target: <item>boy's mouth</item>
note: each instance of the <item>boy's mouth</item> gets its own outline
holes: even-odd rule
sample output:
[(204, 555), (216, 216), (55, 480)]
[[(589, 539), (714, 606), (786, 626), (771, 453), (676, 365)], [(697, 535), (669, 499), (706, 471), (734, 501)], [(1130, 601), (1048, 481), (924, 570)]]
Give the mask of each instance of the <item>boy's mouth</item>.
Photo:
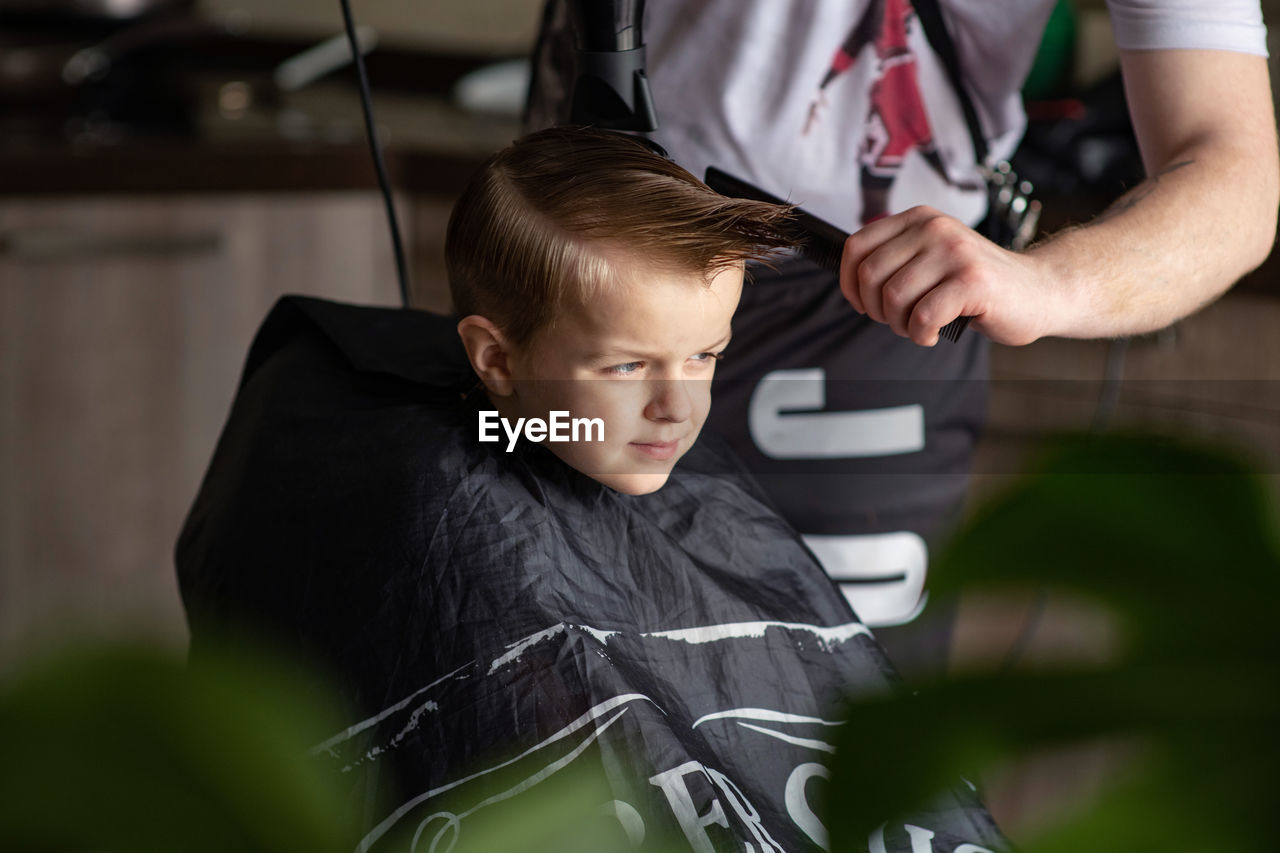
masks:
[(674, 440), (663, 442), (631, 442), (630, 445), (646, 456), (659, 461), (665, 461), (671, 459), (679, 449), (679, 441)]

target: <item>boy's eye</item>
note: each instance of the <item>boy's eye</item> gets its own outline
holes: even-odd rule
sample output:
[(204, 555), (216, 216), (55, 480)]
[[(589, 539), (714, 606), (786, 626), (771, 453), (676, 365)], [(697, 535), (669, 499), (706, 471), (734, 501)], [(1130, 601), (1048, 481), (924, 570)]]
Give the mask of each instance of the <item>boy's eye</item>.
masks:
[(695, 355), (691, 359), (698, 362), (709, 363), (723, 359), (723, 352), (713, 353), (705, 352)]
[(619, 375), (626, 375), (638, 372), (643, 367), (643, 362), (630, 362), (628, 363), (613, 366), (606, 369), (608, 373)]

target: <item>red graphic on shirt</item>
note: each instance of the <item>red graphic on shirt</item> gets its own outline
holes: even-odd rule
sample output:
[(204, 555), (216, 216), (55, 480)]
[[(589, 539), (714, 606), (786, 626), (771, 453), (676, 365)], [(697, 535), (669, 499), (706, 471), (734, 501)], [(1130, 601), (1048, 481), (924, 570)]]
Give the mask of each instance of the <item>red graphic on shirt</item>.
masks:
[(916, 14), (910, 0), (871, 0), (859, 21), (836, 53), (820, 86), (818, 97), (811, 106), (804, 133), (808, 134), (819, 121), (826, 102), (825, 90), (830, 83), (856, 63), (859, 55), (869, 44), (873, 47), (876, 60), (875, 75), (869, 95), (869, 108), (862, 141), (859, 148), (864, 224), (887, 215), (889, 191), (906, 156), (913, 150), (918, 150), (933, 169), (945, 180), (949, 180), (937, 150), (918, 82), (916, 58), (908, 43), (908, 24)]

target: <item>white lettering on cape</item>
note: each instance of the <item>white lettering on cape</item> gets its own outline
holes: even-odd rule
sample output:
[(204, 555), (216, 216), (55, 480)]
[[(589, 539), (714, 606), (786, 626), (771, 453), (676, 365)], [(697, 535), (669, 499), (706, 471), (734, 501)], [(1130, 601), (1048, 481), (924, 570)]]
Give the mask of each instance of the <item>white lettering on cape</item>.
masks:
[(829, 850), (829, 836), (826, 828), (815, 814), (806, 797), (806, 784), (812, 777), (819, 776), (825, 779), (830, 779), (830, 771), (822, 764), (812, 762), (799, 765), (791, 772), (786, 783), (784, 794), (784, 804), (789, 816), (799, 829), (823, 850)]
[(758, 622), (733, 623), (647, 633), (640, 636), (670, 639), (693, 644), (699, 644), (727, 639), (748, 638), (762, 638), (768, 628), (773, 627), (812, 633), (829, 649), (830, 644), (845, 641), (859, 635), (870, 635), (870, 630), (858, 621), (830, 627), (796, 623), (762, 621)]
[[(624, 707), (608, 719), (596, 722), (601, 717), (615, 709), (637, 700), (652, 701), (644, 695), (631, 693), (619, 695), (599, 703), (569, 724), (518, 755), (501, 763), (419, 794), (402, 804), (370, 831), (356, 848), (356, 853), (364, 853), (368, 850), (412, 809), (432, 798), (486, 775), (512, 765), (596, 721), (595, 726), (586, 738), (566, 755), (550, 764), (541, 771), (502, 794), (488, 798), (470, 810), (455, 817), (460, 820), (482, 807), (514, 796), (538, 783), (571, 763), (602, 735), (610, 726), (624, 715), (628, 708)], [(419, 828), (421, 830), (432, 818), (428, 818)], [(437, 836), (449, 828), (447, 825)]]
[(700, 814), (685, 781), (685, 777), (694, 773), (700, 773), (710, 779), (705, 767), (695, 761), (690, 761), (649, 778), (650, 783), (659, 788), (666, 797), (674, 815), (695, 853), (716, 853), (716, 846), (706, 832), (706, 827), (713, 824), (729, 829), (729, 823), (719, 799), (715, 798), (707, 812)]

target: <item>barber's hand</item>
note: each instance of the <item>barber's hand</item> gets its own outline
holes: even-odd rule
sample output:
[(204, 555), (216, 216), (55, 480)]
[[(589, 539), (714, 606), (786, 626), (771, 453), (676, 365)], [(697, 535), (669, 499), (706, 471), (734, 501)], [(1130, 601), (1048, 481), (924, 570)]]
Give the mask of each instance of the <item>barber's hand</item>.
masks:
[(1045, 264), (1033, 255), (1003, 249), (958, 220), (929, 207), (918, 207), (874, 221), (849, 237), (843, 250), (840, 278), (841, 291), (856, 310), (890, 326), (894, 332), (924, 346), (936, 345), (941, 327), (961, 316), (974, 317), (970, 327), (1000, 344), (1024, 345), (1044, 336), (1049, 326), (1054, 281)]

